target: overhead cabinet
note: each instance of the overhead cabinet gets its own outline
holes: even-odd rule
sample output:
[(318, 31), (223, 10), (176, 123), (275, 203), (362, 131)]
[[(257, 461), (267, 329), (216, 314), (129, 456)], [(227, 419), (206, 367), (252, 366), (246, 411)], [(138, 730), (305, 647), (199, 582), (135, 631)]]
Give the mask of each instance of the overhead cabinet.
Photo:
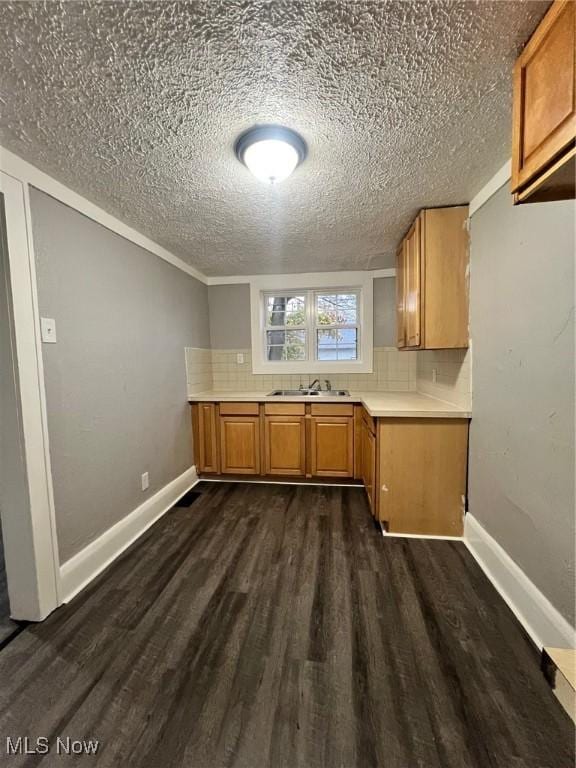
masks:
[(468, 206), (458, 206), (449, 208), (429, 209), (421, 211), (406, 235), (397, 253), (397, 344), (400, 349), (433, 349), (466, 348), (469, 342), (468, 327), (469, 299), (469, 287)]
[(572, 0), (555, 0), (518, 59), (514, 71), (513, 134), (512, 163), (512, 190), (515, 203), (536, 202), (574, 198), (576, 186), (575, 140), (576, 136), (576, 3)]

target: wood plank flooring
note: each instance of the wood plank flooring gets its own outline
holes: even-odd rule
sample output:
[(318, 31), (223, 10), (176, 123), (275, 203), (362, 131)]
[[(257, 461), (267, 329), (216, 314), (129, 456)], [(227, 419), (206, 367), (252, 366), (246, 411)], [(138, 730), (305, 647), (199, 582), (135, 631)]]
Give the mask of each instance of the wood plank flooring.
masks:
[[(540, 673), (537, 654), (511, 613), (460, 542), (382, 538), (373, 526), (361, 488), (201, 483), (202, 496), (189, 508), (175, 508), (82, 594), (43, 623), (27, 628), (0, 653), (0, 764), (5, 758), (5, 736), (49, 736), (54, 749), (56, 736), (100, 741), (97, 755), (73, 758), (75, 764), (156, 768), (354, 768), (569, 768), (574, 765), (573, 727)], [(7, 757), (9, 766), (56, 766), (71, 760), (51, 753)]]

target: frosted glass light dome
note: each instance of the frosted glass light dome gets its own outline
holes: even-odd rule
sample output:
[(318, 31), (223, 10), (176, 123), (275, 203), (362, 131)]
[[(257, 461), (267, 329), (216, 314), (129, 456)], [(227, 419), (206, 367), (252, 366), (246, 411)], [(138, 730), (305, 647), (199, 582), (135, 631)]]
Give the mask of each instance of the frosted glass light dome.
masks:
[(251, 172), (259, 180), (272, 184), (279, 182), (287, 178), (304, 159), (306, 155), (306, 146), (302, 138), (296, 132), (281, 126), (268, 125), (257, 126), (242, 134), (237, 140), (235, 149), (237, 157)]

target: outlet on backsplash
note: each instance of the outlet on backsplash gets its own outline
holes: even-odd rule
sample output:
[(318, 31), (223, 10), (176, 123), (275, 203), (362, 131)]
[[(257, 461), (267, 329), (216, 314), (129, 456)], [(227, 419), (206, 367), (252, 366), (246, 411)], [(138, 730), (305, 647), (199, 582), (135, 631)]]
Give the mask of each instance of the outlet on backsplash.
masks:
[(471, 408), (471, 349), (451, 349), (447, 350), (426, 350), (417, 352), (417, 390), (421, 392), (464, 408)]

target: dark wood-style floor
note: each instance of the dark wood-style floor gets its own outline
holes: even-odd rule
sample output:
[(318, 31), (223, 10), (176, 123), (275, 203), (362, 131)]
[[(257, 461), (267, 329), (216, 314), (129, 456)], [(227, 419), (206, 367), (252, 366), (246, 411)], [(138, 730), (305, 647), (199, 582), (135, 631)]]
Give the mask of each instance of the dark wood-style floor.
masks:
[[(73, 761), (92, 766), (218, 768), (226, 766), (286, 768), (376, 766), (388, 768), (572, 768), (574, 761), (572, 725), (540, 674), (537, 654), (512, 615), (461, 543), (382, 538), (373, 527), (361, 488), (202, 483), (202, 495), (190, 508), (173, 509), (87, 590), (40, 625), (27, 628), (0, 653), (0, 763), (5, 737), (22, 735), (100, 739), (99, 754)], [(59, 765), (67, 760), (52, 754), (9, 757), (9, 766)]]

